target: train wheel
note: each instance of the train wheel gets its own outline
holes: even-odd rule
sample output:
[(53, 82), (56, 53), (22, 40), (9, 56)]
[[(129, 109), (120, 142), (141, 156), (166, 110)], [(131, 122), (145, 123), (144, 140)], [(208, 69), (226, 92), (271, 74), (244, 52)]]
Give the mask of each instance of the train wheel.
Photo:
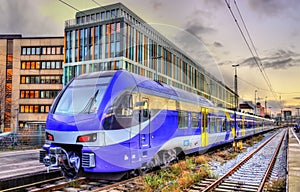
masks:
[(147, 168), (148, 170), (152, 170), (160, 166), (161, 165), (161, 161), (159, 155), (156, 154), (150, 162), (148, 163)]
[(170, 149), (172, 150), (164, 151), (163, 150), (162, 157), (162, 161), (163, 165), (169, 166), (171, 163), (178, 160), (177, 157), (177, 155), (175, 154), (177, 154), (175, 149)]
[(80, 157), (74, 152), (69, 152), (68, 155), (69, 159), (65, 159), (62, 164), (61, 167), (62, 174), (68, 179), (71, 180), (78, 177), (80, 169)]
[(168, 166), (174, 161), (177, 160), (176, 150), (174, 149), (170, 149), (172, 150), (164, 151), (162, 153), (162, 164)]

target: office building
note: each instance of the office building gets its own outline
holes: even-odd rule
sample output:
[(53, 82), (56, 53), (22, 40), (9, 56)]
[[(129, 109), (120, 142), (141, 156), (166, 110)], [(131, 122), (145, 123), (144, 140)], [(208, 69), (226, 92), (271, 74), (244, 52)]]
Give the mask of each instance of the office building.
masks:
[(63, 47), (64, 37), (22, 37), (22, 35), (16, 34), (17, 35), (10, 34), (8, 35), (0, 35), (0, 69), (1, 75), (0, 84), (1, 88), (0, 97), (0, 131), (17, 131), (27, 129), (42, 129), (45, 124), (47, 114), (54, 99), (62, 88), (62, 79), (63, 71), (62, 71), (64, 51)]
[(196, 93), (209, 99), (217, 106), (229, 108), (234, 108), (235, 93), (224, 84), (209, 73), (205, 71), (201, 64), (196, 62), (183, 52), (171, 42), (121, 3), (110, 5), (83, 11), (77, 12), (74, 19), (69, 20), (65, 22), (64, 46), (65, 50), (64, 79), (64, 84), (68, 83), (72, 78), (83, 73), (106, 70), (123, 69), (149, 78), (163, 82), (190, 92)]

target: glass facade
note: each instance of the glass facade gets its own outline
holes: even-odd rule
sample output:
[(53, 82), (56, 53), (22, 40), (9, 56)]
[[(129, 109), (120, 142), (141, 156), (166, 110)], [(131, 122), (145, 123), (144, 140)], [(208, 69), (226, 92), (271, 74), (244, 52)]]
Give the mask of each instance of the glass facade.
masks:
[(75, 20), (66, 21), (65, 32), (65, 45), (64, 84), (68, 83), (72, 78), (83, 73), (106, 70), (124, 69), (137, 74), (166, 83), (184, 90), (198, 94), (209, 99), (217, 105), (223, 107), (234, 108), (234, 92), (221, 82), (205, 71), (201, 65), (195, 62), (186, 55), (180, 52), (178, 48), (132, 12), (120, 3), (85, 11), (84, 17), (81, 13), (77, 13)]

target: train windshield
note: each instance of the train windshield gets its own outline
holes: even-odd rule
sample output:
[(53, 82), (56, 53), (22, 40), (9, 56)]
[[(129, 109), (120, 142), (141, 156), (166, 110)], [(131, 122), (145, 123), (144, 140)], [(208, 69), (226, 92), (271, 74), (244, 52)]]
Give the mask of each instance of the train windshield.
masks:
[(54, 114), (70, 114), (72, 115), (77, 114), (87, 114), (96, 113), (101, 102), (108, 85), (112, 77), (104, 77), (100, 78), (96, 78), (82, 79), (75, 79), (69, 86), (65, 91), (59, 100), (55, 109)]

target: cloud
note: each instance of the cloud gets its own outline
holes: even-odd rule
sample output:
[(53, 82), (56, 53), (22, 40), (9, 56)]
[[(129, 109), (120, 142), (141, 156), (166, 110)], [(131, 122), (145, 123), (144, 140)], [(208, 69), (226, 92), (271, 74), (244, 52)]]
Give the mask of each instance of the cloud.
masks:
[(300, 97), (295, 97), (292, 99), (299, 100), (300, 100)]
[(223, 76), (220, 70), (218, 65), (215, 60), (213, 56), (210, 52), (208, 48), (209, 45), (206, 44), (199, 35), (194, 34), (189, 31), (183, 30), (179, 31), (174, 38), (170, 39), (176, 45), (190, 58), (195, 61), (208, 72), (219, 80), (223, 82), (224, 81)]
[(249, 7), (253, 10), (263, 15), (272, 16), (283, 14), (285, 11), (289, 11), (291, 9), (297, 9), (298, 6), (299, 8), (299, 1), (297, 0), (291, 0), (287, 1), (283, 0), (248, 0)]
[(187, 23), (185, 30), (192, 34), (196, 36), (199, 36), (205, 33), (208, 33), (215, 32), (215, 29), (211, 28), (207, 26), (205, 26), (201, 23), (193, 21), (191, 21)]
[[(286, 69), (292, 67), (294, 67), (298, 65), (300, 61), (300, 54), (289, 50), (284, 50), (281, 49), (277, 50), (275, 52), (269, 53), (269, 56), (261, 57), (262, 58), (254, 57), (250, 57), (238, 62), (242, 66), (244, 66), (257, 67), (257, 62), (260, 66), (262, 63), (262, 65), (266, 70), (267, 68), (274, 69)], [(255, 60), (256, 58), (256, 62)]]
[(230, 66), (234, 64), (235, 64), (235, 62), (228, 60), (220, 62), (217, 64), (220, 66)]
[(10, 1), (1, 1), (1, 11), (0, 24), (1, 26), (0, 33), (10, 33), (8, 34), (15, 33), (21, 34), (24, 36), (40, 36), (52, 34), (63, 34), (63, 28), (59, 29), (63, 26), (63, 22), (60, 27), (49, 17), (43, 16), (40, 10), (41, 5), (48, 1), (31, 0), (31, 1), (8, 0)]
[(154, 3), (153, 1), (153, 6), (154, 10), (158, 10), (162, 7), (162, 3), (157, 1), (155, 1)]
[(277, 0), (250, 0), (248, 1), (250, 8), (251, 8), (261, 13), (265, 13), (267, 15), (277, 15), (282, 8), (283, 4), (283, 1), (281, 2)]
[(224, 6), (224, 1), (222, 0), (204, 0), (204, 5), (215, 9), (218, 8), (223, 8)]
[(224, 47), (223, 44), (222, 44), (219, 42), (214, 42), (213, 45), (215, 47)]

